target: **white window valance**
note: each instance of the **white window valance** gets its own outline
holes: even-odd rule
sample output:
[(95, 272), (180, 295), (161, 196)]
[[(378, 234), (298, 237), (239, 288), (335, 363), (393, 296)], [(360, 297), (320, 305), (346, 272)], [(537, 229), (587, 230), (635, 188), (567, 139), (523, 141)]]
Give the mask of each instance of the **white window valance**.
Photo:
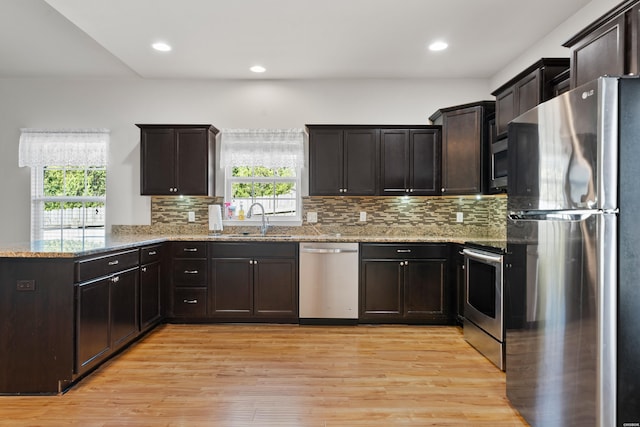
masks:
[(22, 129), (19, 144), (19, 166), (39, 167), (46, 166), (106, 166), (108, 154), (109, 130), (105, 129), (48, 130), (44, 129)]
[(233, 166), (263, 166), (271, 168), (282, 167), (300, 168), (304, 167), (304, 142), (305, 132), (301, 129), (222, 129), (221, 134), (221, 156), (220, 163), (222, 168)]

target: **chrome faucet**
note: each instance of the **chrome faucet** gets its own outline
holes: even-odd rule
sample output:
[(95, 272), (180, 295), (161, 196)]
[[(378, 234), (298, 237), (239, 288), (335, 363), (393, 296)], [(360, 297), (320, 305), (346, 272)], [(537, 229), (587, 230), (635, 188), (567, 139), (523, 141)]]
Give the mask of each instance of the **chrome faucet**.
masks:
[(268, 221), (268, 219), (266, 218), (264, 206), (260, 203), (256, 202), (251, 205), (248, 210), (247, 214), (247, 218), (251, 218), (252, 210), (253, 206), (259, 206), (262, 212), (262, 224), (260, 228), (261, 236), (265, 236), (269, 226)]

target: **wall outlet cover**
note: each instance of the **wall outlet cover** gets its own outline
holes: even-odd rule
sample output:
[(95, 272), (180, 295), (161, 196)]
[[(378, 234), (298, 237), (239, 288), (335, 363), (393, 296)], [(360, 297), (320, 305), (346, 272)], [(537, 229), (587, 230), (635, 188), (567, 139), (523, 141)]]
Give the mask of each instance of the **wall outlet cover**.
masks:
[(195, 212), (191, 211), (189, 212), (188, 213), (188, 222), (195, 222)]
[(365, 211), (361, 211), (359, 215), (359, 221), (362, 222), (366, 222), (367, 220), (367, 213)]
[(318, 219), (317, 216), (317, 212), (308, 212), (307, 215), (307, 222), (310, 223), (317, 223)]
[(456, 212), (456, 222), (462, 223), (464, 221), (464, 217), (463, 212)]

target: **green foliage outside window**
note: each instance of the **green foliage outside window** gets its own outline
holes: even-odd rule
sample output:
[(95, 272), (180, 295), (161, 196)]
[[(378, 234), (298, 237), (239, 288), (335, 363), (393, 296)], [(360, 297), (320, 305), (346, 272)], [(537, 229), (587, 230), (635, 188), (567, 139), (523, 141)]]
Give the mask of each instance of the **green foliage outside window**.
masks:
[[(43, 188), (45, 197), (83, 197), (104, 196), (106, 193), (106, 170), (97, 168), (67, 168), (45, 167), (43, 173)], [(65, 202), (65, 208), (88, 207), (101, 207), (105, 204), (101, 202)], [(60, 203), (56, 202), (45, 202), (44, 210), (54, 210), (60, 208)]]
[[(250, 198), (271, 197), (291, 194), (296, 184), (290, 182), (267, 182), (253, 183), (249, 182), (245, 183), (240, 182), (233, 185), (233, 193), (232, 197), (237, 199)], [(291, 177), (295, 177), (295, 170), (288, 168), (268, 168), (260, 166), (252, 167), (241, 167), (232, 167), (232, 176), (240, 178), (245, 177), (250, 178)]]

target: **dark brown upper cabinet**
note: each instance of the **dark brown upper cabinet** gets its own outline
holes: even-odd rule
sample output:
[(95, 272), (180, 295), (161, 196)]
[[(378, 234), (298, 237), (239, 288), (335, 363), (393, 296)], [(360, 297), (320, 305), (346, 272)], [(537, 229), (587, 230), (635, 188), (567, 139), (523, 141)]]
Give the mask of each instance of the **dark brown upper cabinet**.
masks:
[(440, 195), (441, 155), (441, 126), (418, 126), (411, 128), (384, 128), (380, 130), (381, 148), (380, 195)]
[(204, 125), (159, 125), (137, 124), (141, 133), (140, 145), (141, 149), (141, 195), (197, 195), (212, 196), (215, 188), (214, 181), (215, 137), (218, 132), (216, 128), (208, 124)]
[(379, 129), (367, 126), (317, 125), (307, 125), (309, 136), (310, 196), (359, 195), (376, 195), (377, 191), (379, 160)]
[(575, 35), (562, 45), (571, 49), (571, 88), (577, 87), (589, 81), (605, 75), (619, 76), (629, 74), (637, 74), (640, 70), (639, 40), (640, 36), (640, 0), (628, 0), (621, 3)]
[(496, 98), (496, 133), (498, 139), (506, 137), (508, 123), (514, 118), (554, 96), (554, 90), (553, 79), (563, 72), (569, 69), (570, 62), (569, 58), (542, 58), (497, 89), (492, 93)]
[(442, 186), (441, 191), (443, 195), (454, 195), (477, 194), (488, 192), (488, 177), (490, 126), (489, 122), (495, 110), (495, 101), (481, 101), (477, 102), (441, 109), (429, 117), (433, 124), (442, 124)]

